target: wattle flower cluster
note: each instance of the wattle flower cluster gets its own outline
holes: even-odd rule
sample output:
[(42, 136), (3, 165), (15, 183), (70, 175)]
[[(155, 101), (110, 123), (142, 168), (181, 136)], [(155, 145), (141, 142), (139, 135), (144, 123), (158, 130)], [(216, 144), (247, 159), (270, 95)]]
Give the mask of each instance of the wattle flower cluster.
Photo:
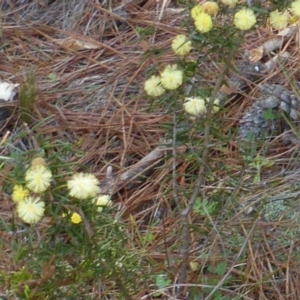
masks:
[[(191, 115), (195, 117), (203, 115), (207, 112), (207, 105), (209, 100), (208, 98), (206, 99), (199, 97), (186, 97), (183, 105), (186, 112)], [(212, 112), (215, 113), (218, 111), (219, 111), (219, 101), (217, 98), (214, 102), (214, 106), (213, 107)]]
[(20, 218), (26, 223), (31, 224), (35, 224), (40, 221), (44, 214), (45, 207), (45, 203), (41, 199), (40, 194), (46, 191), (50, 187), (52, 179), (52, 173), (46, 166), (45, 160), (39, 157), (32, 160), (30, 168), (26, 171), (25, 176), (25, 186), (19, 185), (15, 185), (13, 188), (12, 199), (17, 205), (17, 213)]
[(144, 85), (144, 88), (146, 92), (149, 96), (156, 97), (162, 95), (165, 91), (166, 90), (174, 90), (176, 89), (182, 84), (183, 80), (183, 71), (178, 69), (177, 65), (169, 65), (161, 72), (160, 76), (154, 76), (154, 75), (147, 80), (146, 81)]
[[(47, 167), (44, 159), (39, 157), (32, 160), (30, 168), (25, 172), (25, 185), (15, 185), (11, 196), (17, 207), (16, 208), (17, 214), (22, 221), (28, 224), (35, 224), (39, 222), (44, 215), (45, 207), (45, 202), (41, 200), (43, 195), (49, 188), (53, 179), (50, 169)], [(93, 174), (83, 173), (76, 173), (67, 181), (67, 185), (69, 196), (81, 200), (89, 199), (93, 203), (98, 212), (102, 211), (104, 207), (108, 207), (112, 205), (110, 195), (101, 195), (98, 179)], [(78, 224), (82, 222), (82, 216), (76, 212), (70, 212), (70, 221), (74, 224)]]

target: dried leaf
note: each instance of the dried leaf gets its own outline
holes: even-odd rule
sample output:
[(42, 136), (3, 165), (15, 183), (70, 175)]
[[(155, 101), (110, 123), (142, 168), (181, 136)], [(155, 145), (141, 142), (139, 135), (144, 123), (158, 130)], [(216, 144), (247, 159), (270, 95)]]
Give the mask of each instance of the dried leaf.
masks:
[(100, 46), (89, 42), (78, 40), (70, 37), (62, 40), (56, 40), (57, 43), (64, 47), (69, 48), (76, 51), (79, 50), (92, 49), (96, 49)]
[(261, 60), (264, 54), (264, 48), (265, 47), (261, 46), (260, 47), (250, 50), (249, 56), (249, 60), (252, 62), (257, 62)]
[(233, 93), (233, 89), (229, 87), (226, 85), (222, 85), (221, 89), (220, 90), (227, 95), (231, 95)]

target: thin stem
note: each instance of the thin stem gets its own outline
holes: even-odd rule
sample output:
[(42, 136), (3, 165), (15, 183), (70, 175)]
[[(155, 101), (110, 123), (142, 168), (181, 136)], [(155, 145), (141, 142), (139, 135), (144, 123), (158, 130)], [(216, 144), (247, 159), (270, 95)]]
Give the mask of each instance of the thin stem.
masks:
[[(182, 262), (179, 270), (178, 281), (178, 285), (186, 282), (187, 273), (188, 265), (188, 258), (190, 254), (190, 240), (191, 240), (189, 228), (189, 215), (191, 212), (199, 193), (199, 191), (204, 182), (205, 178), (204, 174), (206, 169), (206, 161), (207, 163), (210, 147), (210, 137), (211, 121), (212, 111), (214, 104), (215, 99), (222, 85), (223, 79), (227, 70), (227, 66), (225, 66), (222, 71), (222, 72), (217, 81), (208, 104), (204, 132), (203, 162), (200, 166), (198, 174), (192, 194), (189, 200), (185, 209), (181, 213), (182, 239), (182, 244), (180, 252), (182, 257)], [(178, 288), (179, 294), (182, 290), (182, 286)]]

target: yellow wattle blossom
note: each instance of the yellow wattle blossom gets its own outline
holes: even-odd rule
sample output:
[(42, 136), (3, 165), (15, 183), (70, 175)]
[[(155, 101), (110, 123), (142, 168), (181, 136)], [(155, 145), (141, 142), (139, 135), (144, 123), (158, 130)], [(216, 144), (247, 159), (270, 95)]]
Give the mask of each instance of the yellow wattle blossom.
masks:
[(52, 174), (50, 170), (44, 166), (42, 165), (38, 165), (28, 169), (25, 175), (26, 186), (32, 191), (36, 193), (40, 193), (45, 191), (50, 185), (52, 178)]
[(298, 22), (300, 17), (299, 17), (295, 15), (294, 15), (292, 16), (291, 16), (289, 20), (289, 24), (294, 24)]
[(13, 187), (12, 200), (17, 203), (24, 200), (29, 194), (29, 191), (27, 189), (20, 185), (16, 185)]
[(198, 5), (194, 6), (191, 10), (191, 16), (194, 21), (202, 12), (203, 14), (203, 9), (201, 5)]
[(296, 1), (295, 1), (291, 3), (291, 10), (294, 15), (298, 17), (300, 17), (300, 0)]
[(238, 0), (221, 0), (222, 3), (230, 7), (233, 7), (237, 4)]
[(78, 224), (82, 222), (82, 218), (78, 213), (74, 213), (72, 214), (70, 219), (73, 224)]
[(186, 97), (183, 105), (186, 112), (194, 116), (198, 116), (202, 114), (206, 113), (206, 103), (204, 99), (199, 97)]
[(256, 22), (256, 17), (253, 11), (254, 10), (252, 10), (248, 8), (243, 8), (237, 12), (236, 13), (234, 16), (234, 24), (238, 29), (243, 30), (247, 30), (254, 26)]
[(183, 56), (187, 55), (191, 50), (192, 49), (192, 45), (191, 41), (183, 34), (179, 34), (181, 35), (177, 35), (173, 40), (171, 46), (172, 49), (175, 53), (176, 54)]
[[(218, 98), (214, 100), (214, 105), (212, 111), (214, 113), (218, 112), (220, 109), (220, 105), (219, 107), (220, 103), (220, 102)], [(209, 100), (208, 98), (207, 100)]]
[(212, 19), (211, 16), (206, 13), (201, 13), (194, 19), (195, 21), (194, 23), (197, 30), (202, 33), (206, 33), (210, 31), (212, 29), (213, 25)]
[(206, 1), (208, 2), (204, 2), (201, 6), (203, 10), (203, 12), (207, 13), (208, 14), (213, 17), (216, 17), (217, 13), (218, 15), (219, 8), (218, 4), (216, 2), (210, 1)]
[(161, 82), (164, 88), (168, 89), (169, 90), (173, 90), (177, 88), (182, 84), (183, 80), (183, 73), (182, 71), (177, 69), (177, 65), (168, 65), (161, 74)]
[(69, 190), (69, 195), (78, 199), (82, 199), (93, 198), (98, 194), (100, 193), (99, 183), (97, 179), (93, 174), (83, 173), (80, 173), (73, 175), (71, 179), (67, 181), (67, 186)]
[(17, 208), (17, 213), (20, 218), (26, 223), (31, 224), (36, 224), (43, 217), (45, 208), (45, 203), (41, 201), (40, 200), (39, 202), (40, 198), (27, 197), (22, 201), (18, 203)]
[(31, 167), (40, 166), (46, 166), (46, 162), (43, 158), (39, 157), (35, 158), (31, 161)]
[(163, 94), (165, 91), (161, 84), (161, 80), (159, 76), (155, 76), (153, 75), (147, 80), (146, 80), (144, 84), (144, 88), (146, 92), (149, 96), (156, 97), (157, 97)]
[(97, 207), (97, 211), (100, 212), (103, 210), (103, 207), (111, 206), (112, 204), (111, 198), (110, 195), (104, 194), (106, 195), (100, 195), (96, 200), (95, 198), (95, 203)]
[(200, 264), (199, 263), (195, 261), (191, 261), (189, 264), (189, 266), (191, 270), (192, 271), (194, 272), (199, 271), (200, 267)]
[(271, 12), (269, 18), (270, 23), (272, 27), (276, 30), (280, 30), (284, 29), (288, 26), (289, 18), (289, 14), (286, 12), (282, 12), (281, 14), (278, 10), (274, 10), (276, 11)]

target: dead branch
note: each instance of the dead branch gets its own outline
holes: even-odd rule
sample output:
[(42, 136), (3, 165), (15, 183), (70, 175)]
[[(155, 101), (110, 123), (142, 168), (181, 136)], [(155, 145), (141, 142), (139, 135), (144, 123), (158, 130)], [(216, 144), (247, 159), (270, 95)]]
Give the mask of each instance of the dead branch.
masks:
[(139, 181), (147, 176), (146, 173), (151, 170), (158, 165), (160, 161), (164, 158), (166, 153), (171, 152), (172, 149), (167, 147), (167, 145), (160, 145), (143, 158), (137, 163), (130, 167), (130, 169), (123, 173), (119, 176), (114, 178), (113, 176), (109, 175), (100, 185), (101, 193), (106, 193), (112, 195), (116, 193), (122, 189), (122, 188), (127, 187), (131, 188), (139, 182)]

